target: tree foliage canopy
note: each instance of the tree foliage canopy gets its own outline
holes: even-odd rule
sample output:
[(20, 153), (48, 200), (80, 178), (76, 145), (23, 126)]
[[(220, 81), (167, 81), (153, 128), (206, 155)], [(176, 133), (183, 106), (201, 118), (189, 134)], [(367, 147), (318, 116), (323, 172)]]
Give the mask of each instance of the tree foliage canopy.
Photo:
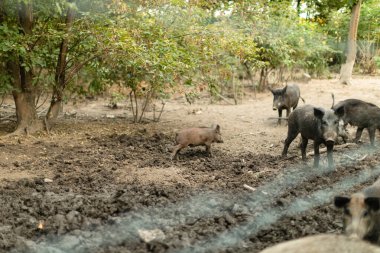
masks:
[[(344, 41), (347, 36), (350, 6), (355, 2), (350, 0), (318, 1), (276, 1), (265, 0), (255, 1), (247, 0), (225, 1), (203, 0), (158, 0), (154, 1), (90, 0), (17, 0), (2, 0), (0, 6), (0, 93), (12, 93), (18, 89), (6, 63), (21, 59), (20, 65), (26, 72), (31, 74), (35, 92), (45, 91), (50, 92), (58, 87), (57, 81), (57, 63), (62, 55), (62, 43), (67, 43), (67, 51), (64, 64), (65, 84), (59, 87), (66, 92), (94, 93), (103, 91), (109, 85), (119, 84), (139, 96), (143, 96), (149, 91), (152, 97), (164, 97), (175, 91), (193, 92), (207, 88), (212, 92), (219, 93), (232, 82), (234, 77), (241, 74), (253, 76), (257, 71), (266, 76), (272, 71), (301, 69), (315, 76), (327, 73), (330, 65), (341, 63)], [(371, 50), (376, 54), (380, 41), (380, 10), (378, 0), (366, 0), (363, 5), (359, 33), (360, 40), (371, 42)], [(33, 19), (28, 33), (20, 24), (22, 17), (19, 10), (23, 6), (30, 6)], [(68, 10), (74, 11), (74, 19), (72, 25), (67, 25)], [(263, 82), (254, 84), (262, 88), (267, 84)]]

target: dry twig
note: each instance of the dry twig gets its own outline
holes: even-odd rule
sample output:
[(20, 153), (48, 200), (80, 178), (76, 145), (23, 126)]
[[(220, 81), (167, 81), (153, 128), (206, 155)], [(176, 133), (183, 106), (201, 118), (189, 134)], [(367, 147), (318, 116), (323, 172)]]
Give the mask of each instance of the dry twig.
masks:
[(256, 188), (254, 188), (246, 184), (244, 184), (243, 187), (249, 190), (254, 192), (255, 190), (256, 192)]

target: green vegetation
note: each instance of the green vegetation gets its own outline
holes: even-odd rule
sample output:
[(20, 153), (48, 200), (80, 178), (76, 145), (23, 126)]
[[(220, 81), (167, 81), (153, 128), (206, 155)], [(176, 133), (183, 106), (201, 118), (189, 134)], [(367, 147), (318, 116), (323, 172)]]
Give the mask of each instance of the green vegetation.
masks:
[[(233, 94), (236, 103), (242, 85), (250, 85), (254, 91), (264, 90), (268, 86), (294, 79), (297, 73), (307, 73), (314, 77), (326, 77), (344, 62), (344, 52), (349, 26), (352, 1), (320, 1), (317, 6), (314, 1), (297, 1), (295, 6), (292, 1), (251, 1), (247, 0), (231, 1), (207, 1), (163, 0), (150, 1), (92, 0), (5, 0), (0, 2), (0, 95), (12, 94), (15, 100), (19, 131), (31, 131), (41, 128), (36, 111), (36, 102), (42, 92), (51, 94), (51, 103), (46, 118), (45, 124), (55, 119), (61, 106), (70, 93), (97, 95), (113, 84), (125, 88), (125, 98), (130, 100), (136, 122), (141, 121), (146, 108), (153, 100), (166, 98), (176, 91), (186, 94), (186, 98), (195, 98), (198, 92), (206, 89), (217, 98)], [(374, 74), (379, 67), (380, 23), (380, 3), (375, 0), (367, 0), (362, 4), (358, 35), (358, 53), (356, 68), (359, 73)]]

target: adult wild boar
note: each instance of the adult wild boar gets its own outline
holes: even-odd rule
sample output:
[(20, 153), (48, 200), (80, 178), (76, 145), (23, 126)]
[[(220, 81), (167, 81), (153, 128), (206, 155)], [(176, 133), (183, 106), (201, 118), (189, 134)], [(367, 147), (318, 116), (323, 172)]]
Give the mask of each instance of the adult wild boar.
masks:
[(341, 235), (329, 234), (319, 234), (305, 237), (298, 239), (287, 241), (273, 246), (263, 250), (259, 253), (365, 253), (380, 253), (380, 248), (358, 239), (353, 239), (346, 236)]
[(303, 98), (300, 95), (300, 91), (299, 87), (295, 84), (291, 85), (287, 85), (283, 88), (277, 89), (273, 89), (269, 88), (273, 95), (273, 110), (278, 110), (279, 119), (278, 120), (278, 124), (282, 124), (281, 123), (282, 112), (285, 108), (286, 112), (286, 116), (288, 117), (290, 113), (291, 108), (295, 109), (297, 106), (300, 98), (305, 102)]
[(283, 157), (287, 155), (288, 149), (290, 144), (297, 136), (300, 132), (302, 139), (301, 148), (302, 158), (305, 162), (306, 158), (306, 149), (309, 139), (314, 140), (314, 167), (319, 167), (319, 147), (322, 143), (326, 145), (327, 149), (328, 165), (330, 168), (334, 166), (333, 159), (333, 147), (337, 138), (339, 129), (339, 119), (343, 114), (343, 107), (336, 111), (329, 109), (318, 108), (311, 105), (305, 105), (296, 109), (289, 115), (288, 122), (288, 133), (285, 142), (282, 154)]
[(380, 211), (379, 213), (380, 205), (380, 178), (374, 184), (360, 192), (352, 194), (350, 197), (340, 196), (336, 196), (334, 200), (334, 204), (336, 207), (344, 210), (344, 215), (343, 219), (344, 227), (344, 231), (346, 235), (357, 238), (367, 240), (374, 243), (380, 243)]
[(341, 101), (332, 107), (335, 111), (339, 108), (344, 108), (344, 114), (342, 118), (345, 125), (349, 124), (353, 126), (357, 126), (356, 135), (354, 141), (359, 143), (361, 136), (364, 129), (367, 128), (369, 135), (371, 145), (374, 146), (375, 140), (375, 135), (376, 129), (380, 129), (380, 108), (374, 104), (370, 103), (357, 99), (348, 99)]
[(176, 145), (173, 150), (171, 158), (174, 159), (177, 155), (180, 150), (188, 146), (197, 146), (204, 145), (209, 156), (212, 156), (211, 149), (211, 143), (215, 142), (219, 143), (223, 143), (220, 130), (220, 126), (216, 124), (210, 127), (206, 127), (190, 128), (184, 129), (177, 133), (175, 139)]

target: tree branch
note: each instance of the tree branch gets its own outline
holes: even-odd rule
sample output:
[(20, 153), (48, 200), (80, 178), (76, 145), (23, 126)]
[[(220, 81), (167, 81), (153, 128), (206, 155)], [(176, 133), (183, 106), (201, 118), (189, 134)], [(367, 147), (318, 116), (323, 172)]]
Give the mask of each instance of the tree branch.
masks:
[(66, 87), (66, 86), (80, 70), (90, 61), (101, 55), (103, 53), (98, 53), (100, 54), (96, 54), (82, 62), (75, 65), (73, 65), (73, 69), (67, 74), (66, 79), (64, 83), (62, 88)]

